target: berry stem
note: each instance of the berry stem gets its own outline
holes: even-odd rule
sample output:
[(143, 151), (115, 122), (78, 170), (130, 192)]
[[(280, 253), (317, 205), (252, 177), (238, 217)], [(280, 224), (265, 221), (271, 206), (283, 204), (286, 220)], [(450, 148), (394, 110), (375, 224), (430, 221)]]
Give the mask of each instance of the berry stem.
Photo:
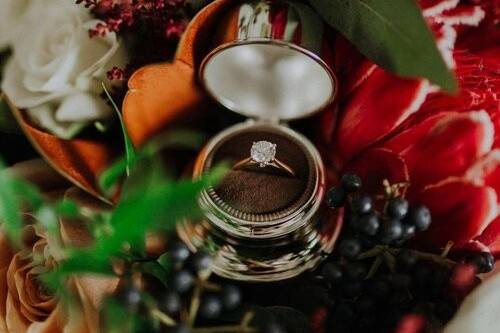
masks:
[(222, 289), (219, 285), (212, 283), (208, 281), (201, 281), (201, 284), (204, 290), (206, 290), (216, 292), (220, 292)]
[(382, 253), (388, 249), (388, 247), (384, 246), (379, 246), (377, 245), (369, 250), (358, 255), (356, 259), (361, 260), (373, 257), (377, 257), (378, 256)]
[(239, 325), (232, 325), (228, 326), (209, 327), (201, 328), (196, 328), (191, 331), (194, 333), (256, 333), (257, 331), (256, 329), (247, 327), (243, 327)]
[(387, 250), (382, 253), (384, 261), (385, 261), (388, 267), (391, 272), (395, 272), (396, 270), (396, 261), (394, 255), (389, 251), (391, 250)]
[(441, 254), (442, 259), (443, 258), (446, 258), (448, 255), (450, 251), (454, 245), (454, 242), (452, 241), (448, 241), (446, 245)]
[(381, 256), (379, 254), (375, 259), (371, 266), (369, 271), (365, 279), (369, 279), (373, 277), (377, 271), (383, 261)]
[[(396, 248), (391, 248), (385, 245), (376, 245), (371, 249), (367, 251), (362, 253), (356, 257), (357, 260), (361, 260), (375, 257), (375, 261), (373, 263), (367, 276), (367, 278), (371, 277), (376, 271), (380, 265), (379, 261), (381, 257), (382, 257), (388, 266), (391, 271), (395, 271), (395, 257), (403, 250)], [(433, 262), (450, 268), (456, 265), (454, 261), (447, 258), (446, 257), (453, 246), (453, 242), (448, 242), (448, 243), (443, 251), (440, 255), (413, 250), (410, 251), (417, 256), (417, 258), (424, 260)]]
[(256, 329), (249, 326), (251, 321), (254, 317), (254, 312), (247, 312), (243, 317), (241, 323), (238, 325), (233, 325), (213, 327), (197, 328), (193, 329), (192, 333), (256, 333), (257, 331)]
[(150, 312), (153, 317), (157, 319), (162, 323), (168, 327), (172, 327), (176, 325), (177, 324), (175, 320), (174, 320), (170, 317), (164, 313), (157, 309), (152, 309), (151, 312)]
[(193, 294), (189, 309), (189, 315), (188, 322), (191, 326), (193, 325), (197, 315), (200, 304), (200, 300), (203, 286), (199, 284), (195, 287)]
[(249, 328), (250, 323), (254, 317), (256, 315), (252, 312), (247, 312), (244, 316), (242, 320), (241, 325), (246, 328)]
[[(412, 250), (412, 254), (413, 253), (420, 259), (429, 261), (451, 268), (455, 265), (454, 261), (441, 256), (442, 255), (437, 255), (432, 253), (428, 253), (415, 250)], [(387, 251), (390, 251), (393, 255), (397, 255), (402, 250), (400, 249), (396, 249), (392, 248)]]

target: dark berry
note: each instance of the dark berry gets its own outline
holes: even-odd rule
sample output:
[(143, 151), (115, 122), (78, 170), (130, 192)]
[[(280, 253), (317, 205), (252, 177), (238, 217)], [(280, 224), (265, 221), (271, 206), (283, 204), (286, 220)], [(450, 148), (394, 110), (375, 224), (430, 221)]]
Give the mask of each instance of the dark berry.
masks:
[(200, 315), (206, 319), (215, 319), (221, 314), (223, 307), (222, 301), (217, 296), (213, 295), (207, 295), (202, 299), (199, 310), (200, 311)]
[(370, 236), (374, 236), (378, 231), (380, 226), (380, 223), (378, 217), (374, 214), (368, 214), (362, 216), (358, 219), (357, 226), (358, 230), (359, 230), (366, 234)]
[(191, 332), (190, 328), (187, 325), (181, 324), (179, 325), (178, 325), (169, 329), (168, 332), (169, 333), (189, 333)]
[(401, 309), (406, 306), (411, 302), (411, 295), (408, 294), (408, 291), (404, 291), (403, 290), (399, 291), (396, 291), (392, 293), (388, 301), (391, 305), (395, 306), (399, 309)]
[(287, 331), (283, 326), (279, 324), (274, 321), (268, 321), (270, 322), (266, 322), (261, 328), (259, 332), (264, 333), (287, 333)]
[(431, 214), (428, 208), (424, 206), (417, 206), (419, 207), (412, 208), (409, 215), (409, 223), (415, 225), (418, 231), (424, 231), (424, 230), (428, 229), (431, 223)]
[(140, 304), (142, 299), (140, 290), (132, 286), (127, 286), (120, 290), (117, 297), (125, 306), (132, 307), (132, 308), (136, 307)]
[(343, 188), (337, 187), (333, 187), (327, 192), (326, 197), (326, 201), (327, 205), (331, 208), (338, 208), (343, 206), (345, 202), (346, 198), (346, 194)]
[(415, 270), (414, 277), (415, 275), (415, 280), (421, 288), (425, 289), (429, 285), (432, 278), (432, 270), (429, 266), (425, 265), (419, 265)]
[(335, 263), (328, 263), (323, 266), (322, 273), (324, 277), (328, 282), (332, 283), (336, 283), (342, 280), (343, 275), (343, 271), (340, 265), (339, 265)]
[(371, 297), (367, 295), (362, 295), (356, 302), (356, 309), (361, 313), (365, 314), (369, 314), (375, 311), (377, 303), (374, 298)]
[(471, 264), (475, 266), (477, 270), (477, 273), (486, 273), (491, 272), (494, 268), (495, 262), (494, 258), (491, 254), (486, 252), (482, 252), (482, 253), (475, 254), (469, 257), (466, 261)]
[(184, 262), (190, 257), (191, 253), (189, 249), (185, 244), (180, 242), (175, 242), (170, 248), (169, 253), (172, 260), (176, 263), (182, 263)]
[(347, 238), (343, 240), (342, 240), (339, 245), (339, 253), (346, 258), (352, 259), (354, 258), (360, 253), (361, 249), (361, 245), (360, 241), (354, 238)]
[(222, 297), (223, 307), (227, 310), (233, 310), (237, 308), (240, 304), (242, 298), (240, 289), (234, 286), (230, 285), (223, 287)]
[(450, 271), (444, 268), (436, 267), (433, 271), (432, 277), (431, 280), (431, 291), (437, 296), (441, 295), (441, 292), (449, 285), (450, 275)]
[(347, 279), (356, 281), (360, 281), (364, 279), (366, 277), (367, 273), (367, 267), (363, 264), (359, 262), (354, 262), (347, 265), (346, 264), (345, 273)]
[(179, 312), (181, 308), (181, 299), (179, 295), (179, 294), (172, 292), (167, 292), (163, 298), (160, 304), (160, 308), (165, 312), (169, 314), (175, 314)]
[(358, 296), (362, 293), (363, 289), (363, 286), (361, 282), (357, 281), (351, 281), (353, 282), (349, 282), (342, 286), (342, 290), (341, 291), (343, 295), (349, 298), (353, 298)]
[(344, 321), (348, 321), (353, 319), (355, 315), (355, 311), (352, 305), (347, 303), (341, 303), (335, 307), (334, 311), (334, 315), (335, 319)]
[(393, 274), (388, 277), (389, 282), (391, 285), (393, 289), (403, 291), (407, 289), (411, 286), (412, 282), (412, 280), (411, 276), (404, 274)]
[(362, 181), (360, 177), (354, 174), (353, 174), (348, 173), (343, 175), (341, 180), (342, 186), (345, 191), (349, 193), (352, 193), (358, 191), (362, 186)]
[(172, 277), (171, 283), (172, 287), (172, 289), (179, 293), (184, 293), (190, 290), (194, 284), (195, 280), (193, 276), (189, 271), (185, 270), (180, 270), (182, 271), (175, 272)]
[(365, 214), (369, 213), (372, 209), (373, 208), (373, 204), (372, 200), (369, 196), (363, 195), (361, 196), (356, 196), (352, 199), (351, 204), (351, 208), (353, 212), (359, 215)]
[(376, 279), (369, 284), (369, 288), (368, 290), (369, 294), (378, 299), (384, 300), (382, 299), (384, 299), (390, 295), (391, 291), (390, 285), (385, 281)]
[(398, 267), (404, 269), (402, 270), (406, 270), (410, 269), (415, 266), (418, 260), (417, 256), (411, 251), (409, 250), (402, 250), (397, 256), (397, 261)]
[(203, 272), (208, 270), (211, 266), (212, 262), (212, 258), (210, 254), (204, 251), (198, 251), (192, 256), (191, 265), (192, 269), (197, 273)]
[(454, 305), (443, 301), (436, 303), (435, 309), (436, 315), (444, 322), (448, 322), (453, 316), (456, 310)]
[(403, 229), (401, 238), (404, 240), (407, 240), (413, 237), (416, 233), (416, 229), (415, 225), (414, 225), (403, 223)]
[(391, 220), (385, 221), (380, 228), (379, 237), (382, 242), (386, 244), (390, 243), (398, 239), (402, 236), (403, 230), (403, 225), (399, 220), (393, 219)]
[(401, 197), (397, 197), (389, 201), (389, 203), (387, 207), (387, 213), (392, 217), (396, 219), (401, 219), (405, 217), (408, 212), (409, 209), (409, 205), (408, 201)]
[(360, 318), (357, 324), (361, 332), (373, 332), (373, 327), (377, 324), (377, 320), (374, 314), (369, 314)]

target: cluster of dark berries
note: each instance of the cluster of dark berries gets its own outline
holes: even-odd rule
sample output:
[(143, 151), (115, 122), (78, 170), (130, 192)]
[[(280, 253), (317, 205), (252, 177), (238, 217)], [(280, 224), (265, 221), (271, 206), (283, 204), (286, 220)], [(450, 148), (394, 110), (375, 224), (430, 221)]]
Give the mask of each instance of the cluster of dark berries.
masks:
[(342, 186), (333, 188), (328, 192), (327, 199), (328, 205), (333, 208), (344, 207), (346, 223), (339, 238), (337, 249), (326, 261), (322, 267), (321, 274), (329, 289), (327, 304), (328, 314), (325, 318), (324, 328), (327, 333), (358, 332), (393, 332), (401, 320), (409, 315), (421, 316), (425, 324), (423, 332), (437, 332), (451, 319), (463, 298), (478, 282), (477, 274), (492, 271), (495, 259), (488, 253), (462, 255), (452, 260), (443, 255), (416, 251), (405, 247), (405, 242), (419, 231), (424, 231), (430, 226), (431, 218), (429, 210), (423, 206), (412, 207), (398, 192), (397, 186), (386, 187), (387, 196), (382, 202), (373, 200), (370, 196), (360, 194), (362, 187), (361, 179), (357, 175), (349, 174), (342, 177)]
[[(185, 244), (179, 242), (172, 245), (168, 253), (171, 264), (171, 271), (165, 287), (147, 288), (157, 290), (148, 290), (142, 291), (134, 287), (127, 287), (120, 293), (119, 298), (128, 308), (140, 309), (146, 307), (148, 302), (142, 296), (151, 295), (154, 300), (154, 305), (151, 305), (151, 299), (149, 299), (149, 309), (146, 314), (150, 316), (155, 312), (162, 318), (167, 318), (171, 324), (167, 325), (167, 333), (188, 333), (192, 331), (187, 324), (182, 321), (186, 319), (185, 314), (193, 310), (193, 304), (197, 304), (194, 314), (189, 313), (197, 322), (212, 323), (225, 313), (237, 310), (240, 305), (242, 296), (239, 288), (233, 285), (220, 285), (209, 281), (212, 258), (208, 253), (201, 251), (192, 254)], [(162, 324), (166, 323), (160, 320)], [(151, 318), (155, 320), (159, 318)]]
[(431, 225), (431, 213), (425, 206), (410, 207), (409, 202), (400, 196), (394, 195), (386, 199), (382, 212), (375, 211), (375, 202), (370, 196), (359, 193), (362, 185), (361, 179), (357, 175), (351, 174), (346, 174), (342, 178), (340, 187), (334, 187), (327, 192), (327, 204), (332, 208), (346, 207), (346, 213), (349, 231), (352, 237), (346, 237), (339, 245), (339, 250), (346, 257), (356, 257), (362, 249), (363, 243), (371, 247), (376, 244), (390, 245), (403, 243), (414, 236), (417, 232), (426, 230)]

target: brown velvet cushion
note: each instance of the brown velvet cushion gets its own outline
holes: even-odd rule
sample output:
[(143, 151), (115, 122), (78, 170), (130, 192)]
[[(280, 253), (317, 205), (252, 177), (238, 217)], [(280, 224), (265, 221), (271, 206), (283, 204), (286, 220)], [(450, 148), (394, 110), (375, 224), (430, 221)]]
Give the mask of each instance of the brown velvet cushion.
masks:
[[(231, 170), (215, 190), (215, 194), (225, 203), (231, 207), (243, 213), (254, 214), (280, 214), (306, 202), (313, 189), (315, 177), (312, 173), (312, 161), (305, 148), (297, 139), (271, 126), (258, 126), (237, 132), (223, 140), (214, 150), (208, 159), (210, 164), (205, 166), (205, 170), (221, 162), (229, 162), (231, 166), (238, 161), (248, 157), (253, 142), (264, 140), (277, 144), (277, 158), (292, 168), (297, 173), (296, 177), (290, 176), (272, 167), (261, 168), (257, 166), (242, 170)], [(261, 220), (263, 217), (255, 216), (250, 219)]]

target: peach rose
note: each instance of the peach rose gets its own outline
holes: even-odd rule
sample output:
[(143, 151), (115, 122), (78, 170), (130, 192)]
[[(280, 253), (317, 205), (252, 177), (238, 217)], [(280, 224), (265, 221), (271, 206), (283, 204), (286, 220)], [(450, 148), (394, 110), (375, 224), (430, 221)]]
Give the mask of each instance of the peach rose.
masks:
[[(13, 248), (4, 233), (0, 230), (0, 332), (15, 333), (40, 333), (45, 332), (50, 333), (67, 332), (71, 333), (86, 332), (99, 332), (99, 307), (104, 296), (113, 292), (119, 282), (115, 279), (91, 276), (75, 277), (68, 280), (68, 287), (75, 295), (75, 302), (62, 302), (59, 298), (48, 291), (41, 283), (38, 278), (40, 274), (54, 268), (61, 257), (55, 242), (46, 235), (39, 227), (27, 224), (23, 231), (23, 245), (21, 249), (17, 250)], [(61, 221), (61, 238), (64, 244), (69, 244), (77, 246), (88, 244), (90, 238), (85, 227), (77, 221)], [(35, 183), (45, 181), (48, 175), (53, 173), (48, 166), (40, 162), (30, 162), (30, 169), (23, 165), (15, 167), (15, 172), (20, 175), (25, 171), (29, 170), (28, 178)], [(71, 193), (80, 193), (73, 189)], [(90, 204), (86, 201), (83, 205)]]

